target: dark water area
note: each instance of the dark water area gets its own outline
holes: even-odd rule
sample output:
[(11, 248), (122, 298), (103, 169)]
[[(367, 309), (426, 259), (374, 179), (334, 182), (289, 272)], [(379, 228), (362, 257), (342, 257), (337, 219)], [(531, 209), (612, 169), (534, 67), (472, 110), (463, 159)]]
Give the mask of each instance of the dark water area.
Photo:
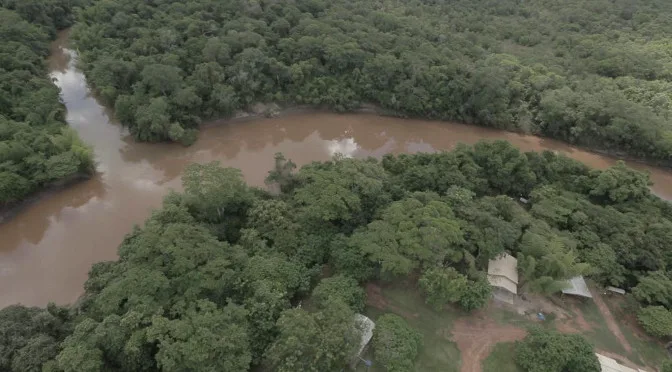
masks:
[[(219, 160), (223, 165), (241, 169), (248, 183), (261, 186), (277, 152), (281, 152), (299, 166), (314, 161), (327, 160), (337, 153), (354, 157), (381, 156), (387, 153), (427, 152), (452, 149), (459, 143), (471, 144), (481, 140), (505, 139), (525, 151), (551, 150), (560, 152), (596, 168), (604, 168), (616, 163), (615, 159), (581, 150), (557, 141), (456, 123), (400, 119), (367, 114), (297, 113), (270, 119), (256, 119), (243, 122), (222, 122), (204, 126), (196, 143), (188, 148), (175, 144), (146, 144), (134, 142), (123, 128), (110, 117), (110, 111), (97, 101), (88, 86), (84, 74), (75, 67), (75, 52), (66, 48), (68, 33), (61, 33), (55, 43), (49, 60), (50, 74), (61, 89), (61, 96), (68, 109), (67, 120), (83, 140), (94, 147), (98, 169), (96, 176), (66, 188), (52, 192), (23, 209), (0, 227), (0, 307), (18, 303), (43, 306), (51, 301), (61, 304), (74, 302), (82, 292), (89, 268), (95, 262), (115, 259), (118, 245), (135, 224), (141, 224), (155, 208), (160, 207), (162, 198), (171, 188), (180, 190), (180, 176), (187, 164)], [(633, 162), (632, 167), (649, 172), (654, 183), (653, 191), (664, 198), (672, 199), (672, 172)]]

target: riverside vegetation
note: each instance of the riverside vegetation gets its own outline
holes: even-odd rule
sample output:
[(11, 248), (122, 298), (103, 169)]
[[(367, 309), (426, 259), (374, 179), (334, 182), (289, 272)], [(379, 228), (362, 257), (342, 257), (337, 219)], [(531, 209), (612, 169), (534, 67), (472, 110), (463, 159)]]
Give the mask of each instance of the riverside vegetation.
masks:
[(26, 1), (0, 0), (0, 208), (23, 199), (31, 193), (54, 183), (91, 174), (94, 170), (92, 150), (82, 143), (75, 131), (66, 126), (64, 105), (60, 102), (58, 89), (49, 79), (45, 65), (45, 59), (49, 52), (49, 44), (57, 29), (71, 26), (73, 19), (69, 1)]
[(79, 13), (73, 35), (87, 77), (139, 141), (194, 141), (196, 127), (205, 118), (226, 116), (258, 102), (300, 103), (349, 110), (370, 102), (402, 115), (463, 121), (491, 127), (542, 135), (589, 147), (666, 162), (672, 159), (672, 57), (670, 43), (672, 3), (665, 0), (646, 0), (635, 3), (625, 0), (571, 0), (556, 3), (544, 0), (410, 1), (295, 0), (288, 3), (264, 0), (226, 1), (201, 0), (140, 2), (129, 0), (92, 0)]
[[(359, 344), (352, 318), (365, 304), (363, 285), (370, 280), (389, 281), (412, 277), (428, 303), (439, 310), (450, 304), (468, 311), (482, 307), (492, 294), (485, 277), (488, 261), (506, 251), (518, 258), (522, 290), (550, 295), (561, 290), (565, 279), (585, 274), (601, 285), (618, 285), (633, 293), (644, 316), (657, 316), (649, 307), (661, 307), (669, 313), (672, 257), (667, 249), (672, 233), (672, 206), (649, 192), (647, 176), (619, 164), (604, 171), (592, 170), (576, 161), (550, 152), (522, 153), (505, 141), (459, 146), (453, 152), (392, 156), (359, 160), (339, 157), (327, 162), (315, 162), (296, 170), (294, 164), (279, 154), (267, 181), (274, 193), (246, 186), (238, 169), (220, 167), (217, 163), (192, 164), (182, 177), (184, 192), (172, 192), (145, 223), (128, 234), (119, 248), (119, 260), (94, 264), (81, 299), (70, 307), (49, 306), (45, 309), (12, 306), (0, 311), (0, 369), (14, 371), (186, 371), (198, 366), (201, 371), (240, 371), (256, 368), (279, 371), (341, 371)], [(591, 345), (578, 335), (570, 336), (534, 329), (516, 349), (516, 359), (523, 370), (535, 371), (542, 365), (553, 371), (598, 371)], [(409, 371), (423, 339), (399, 317), (384, 315), (373, 342), (374, 358), (389, 370)], [(519, 195), (529, 196), (529, 204), (519, 203)]]

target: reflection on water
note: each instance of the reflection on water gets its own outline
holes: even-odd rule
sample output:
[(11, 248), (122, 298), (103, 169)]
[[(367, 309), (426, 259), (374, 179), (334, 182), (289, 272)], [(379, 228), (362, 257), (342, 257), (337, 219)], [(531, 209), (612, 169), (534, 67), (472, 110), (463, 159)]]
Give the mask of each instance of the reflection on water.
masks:
[[(386, 153), (423, 152), (452, 149), (457, 143), (474, 143), (483, 139), (506, 139), (524, 150), (550, 149), (567, 154), (594, 167), (603, 168), (613, 164), (615, 160), (576, 149), (559, 142), (460, 124), (390, 118), (364, 114), (343, 115), (324, 113), (295, 114), (273, 119), (262, 119), (241, 123), (212, 123), (203, 129), (196, 144), (187, 148), (174, 144), (143, 144), (134, 142), (125, 130), (110, 118), (110, 114), (92, 95), (81, 72), (74, 67), (73, 52), (62, 48), (68, 34), (62, 34), (54, 45), (50, 62), (50, 72), (61, 91), (61, 96), (68, 109), (67, 120), (86, 142), (94, 147), (99, 174), (94, 178), (63, 190), (55, 192), (29, 207), (0, 227), (0, 307), (19, 302), (30, 305), (43, 305), (50, 301), (65, 303), (74, 301), (80, 293), (91, 264), (98, 261), (115, 259), (117, 247), (133, 225), (141, 223), (153, 209), (159, 207), (163, 196), (172, 188), (180, 189), (179, 176), (188, 163), (218, 160), (224, 165), (241, 169), (248, 183), (261, 186), (276, 152), (282, 152), (300, 166), (312, 161), (327, 160), (337, 153), (350, 157), (382, 156)], [(636, 164), (638, 169), (649, 170), (655, 183), (654, 191), (666, 198), (672, 198), (672, 173)]]

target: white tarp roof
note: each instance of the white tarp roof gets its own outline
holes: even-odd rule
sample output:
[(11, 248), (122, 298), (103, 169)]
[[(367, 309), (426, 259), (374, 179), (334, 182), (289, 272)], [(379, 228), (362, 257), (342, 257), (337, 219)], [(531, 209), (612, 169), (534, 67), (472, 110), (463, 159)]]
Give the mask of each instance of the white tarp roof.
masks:
[(620, 364), (614, 359), (598, 353), (595, 353), (598, 359), (601, 366), (601, 371), (604, 372), (645, 372), (644, 370), (638, 369), (633, 369), (624, 365)]
[(583, 277), (581, 276), (577, 276), (567, 281), (569, 288), (562, 290), (562, 293), (565, 294), (580, 296), (590, 298), (592, 298), (592, 294), (591, 294)]
[(375, 323), (369, 318), (361, 314), (355, 314), (355, 326), (361, 333), (361, 337), (360, 346), (358, 350), (356, 355), (360, 356), (362, 352), (373, 336), (373, 330), (375, 327)]
[(616, 293), (625, 295), (624, 294), (627, 292), (623, 289), (611, 286), (607, 286), (606, 289), (607, 290)]
[(489, 260), (488, 271), (488, 281), (493, 286), (503, 288), (515, 294), (517, 293), (518, 276), (517, 267), (517, 259), (506, 253), (501, 256), (493, 260)]

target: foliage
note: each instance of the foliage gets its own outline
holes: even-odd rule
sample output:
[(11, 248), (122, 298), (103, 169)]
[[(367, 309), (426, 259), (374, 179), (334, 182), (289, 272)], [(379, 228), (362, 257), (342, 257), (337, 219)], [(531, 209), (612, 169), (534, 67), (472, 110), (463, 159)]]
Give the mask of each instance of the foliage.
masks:
[(529, 330), (529, 334), (523, 341), (519, 341), (516, 346), (516, 362), (524, 371), (535, 372), (541, 372), (545, 371), (552, 372), (599, 372), (601, 368), (593, 349), (593, 346), (580, 335), (574, 334), (562, 334), (556, 331), (546, 330), (538, 327), (534, 327)]
[(665, 360), (662, 365), (660, 369), (661, 372), (672, 372), (672, 361), (670, 360)]
[(672, 336), (672, 312), (664, 307), (662, 306), (650, 306), (641, 309), (637, 315), (638, 320), (646, 332), (654, 336), (663, 338)]
[[(552, 137), (586, 146), (625, 152), (635, 156), (667, 160), (672, 157), (672, 84), (672, 56), (665, 52), (670, 44), (664, 36), (671, 31), (667, 20), (672, 8), (665, 0), (646, 0), (634, 5), (626, 1), (592, 0), (588, 5), (579, 0), (559, 3), (537, 0), (522, 2), (515, 0), (477, 2), (462, 0), (447, 2), (417, 0), (402, 2), (385, 0), (381, 3), (299, 0), (284, 7), (274, 3), (234, 1), (221, 4), (208, 0), (194, 0), (184, 3), (109, 1), (86, 1), (73, 33), (89, 80), (116, 109), (117, 115), (141, 141), (177, 140), (204, 119), (229, 114), (257, 103), (270, 101), (327, 106), (339, 111), (352, 109), (363, 103), (373, 103), (403, 115), (448, 119)], [(524, 170), (524, 162), (506, 161), (480, 159), (491, 164), (492, 185), (522, 190), (530, 183), (506, 183), (507, 179)]]
[(353, 357), (359, 344), (360, 335), (355, 326), (354, 314), (350, 308), (339, 299), (327, 301), (319, 312), (309, 313), (301, 309), (290, 309), (285, 311), (278, 321), (279, 335), (275, 341), (268, 350), (266, 355), (269, 366), (276, 371), (282, 372), (297, 371), (340, 371), (349, 360), (348, 359)]
[(475, 279), (469, 282), (469, 289), (460, 297), (459, 304), (465, 311), (470, 311), (484, 307), (488, 302), (492, 296), (492, 288), (485, 275), (481, 274)]
[(72, 316), (68, 310), (50, 304), (47, 309), (31, 308), (15, 305), (0, 310), (0, 369), (7, 371), (24, 371), (28, 372), (41, 371), (42, 364), (52, 359), (58, 354), (60, 342), (71, 332)]
[(354, 312), (359, 313), (364, 309), (365, 301), (365, 293), (356, 280), (352, 278), (340, 275), (322, 279), (313, 291), (312, 297), (317, 303), (322, 304), (326, 303), (331, 300), (336, 299), (346, 303)]
[(413, 371), (414, 361), (422, 344), (422, 337), (420, 333), (409, 326), (405, 320), (399, 316), (394, 314), (386, 314), (381, 316), (377, 320), (373, 340), (374, 354), (376, 361), (380, 363), (390, 372), (402, 372)]
[(469, 282), (467, 278), (451, 267), (438, 267), (436, 268), (431, 268), (425, 271), (419, 281), (419, 285), (425, 293), (427, 298), (427, 303), (432, 305), (437, 310), (441, 310), (446, 304), (458, 302), (468, 290)]
[(457, 303), (466, 310), (470, 311), (484, 306), (491, 296), (492, 290), (484, 275), (480, 275), (475, 281), (471, 280), (451, 267), (436, 267), (425, 270), (418, 283), (420, 287), (426, 295), (426, 302), (434, 307), (437, 311), (442, 309), (447, 303)]
[(29, 1), (1, 0), (0, 8), (0, 207), (20, 201), (32, 193), (55, 183), (91, 174), (95, 170), (92, 150), (82, 142), (73, 130), (65, 126), (65, 111), (58, 94), (58, 89), (47, 76), (44, 60), (48, 53), (50, 40), (58, 29), (69, 26), (72, 21), (72, 2), (62, 0), (40, 1)]
[(409, 274), (412, 270), (422, 266), (442, 264), (446, 262), (459, 262), (462, 258), (462, 252), (458, 248), (463, 239), (459, 224), (452, 211), (446, 203), (439, 200), (438, 195), (430, 193), (417, 193), (410, 197), (393, 203), (382, 212), (382, 218), (370, 223), (366, 228), (354, 233), (350, 240), (350, 244), (359, 247), (368, 257), (370, 261), (378, 263), (382, 274), (390, 276)]
[(633, 296), (639, 301), (646, 304), (663, 305), (669, 308), (672, 307), (672, 279), (670, 279), (667, 273), (662, 271), (654, 271), (639, 279), (639, 283), (632, 290)]
[[(668, 251), (672, 228), (670, 204), (648, 193), (633, 192), (647, 183), (647, 177), (618, 165), (606, 171), (593, 171), (570, 159), (549, 152), (522, 154), (505, 141), (469, 147), (463, 145), (448, 153), (407, 155), (361, 160), (339, 157), (327, 162), (310, 164), (295, 171), (291, 161), (279, 155), (268, 180), (280, 188), (269, 191), (247, 187), (239, 171), (213, 163), (192, 165), (183, 173), (183, 192), (172, 192), (144, 224), (133, 229), (119, 246), (119, 261), (96, 263), (90, 271), (83, 296), (71, 309), (11, 307), (0, 312), (0, 370), (42, 370), (50, 372), (192, 370), (196, 364), (200, 370), (340, 371), (353, 359), (359, 340), (353, 315), (365, 306), (364, 283), (373, 279), (384, 286), (395, 280), (417, 286), (427, 303), (438, 309), (451, 302), (468, 311), (487, 305), (492, 290), (486, 278), (488, 260), (504, 252), (518, 257), (520, 283), (529, 290), (550, 294), (562, 289), (567, 278), (583, 274), (603, 285), (619, 285), (632, 293), (639, 306), (646, 306), (639, 316), (643, 326), (667, 338), (672, 258)], [(517, 364), (528, 371), (594, 371), (591, 347), (582, 338), (533, 329), (529, 338), (517, 346)], [(416, 334), (396, 320), (377, 325), (374, 353), (392, 369), (409, 369), (419, 349)], [(604, 172), (619, 179), (615, 186), (626, 193), (594, 193)], [(411, 322), (427, 336), (433, 324), (447, 314), (422, 309), (430, 324)], [(487, 169), (510, 161), (516, 164), (509, 179)], [(529, 203), (518, 203), (521, 191), (529, 195)], [(422, 350), (441, 352), (428, 345)]]

